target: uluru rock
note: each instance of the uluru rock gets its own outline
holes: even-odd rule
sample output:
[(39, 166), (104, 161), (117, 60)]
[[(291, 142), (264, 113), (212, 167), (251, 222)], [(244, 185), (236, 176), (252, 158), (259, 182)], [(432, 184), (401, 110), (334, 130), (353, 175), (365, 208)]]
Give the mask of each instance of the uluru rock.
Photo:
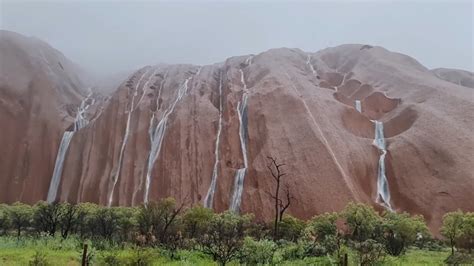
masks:
[[(110, 97), (93, 106), (88, 124), (74, 133), (65, 156), (56, 198), (73, 202), (91, 201), (106, 205), (136, 205), (170, 196), (188, 204), (203, 203), (221, 212), (237, 205), (237, 211), (255, 213), (258, 219), (268, 219), (272, 213), (272, 201), (267, 193), (274, 185), (267, 168), (267, 156), (272, 156), (285, 163), (286, 181), (296, 199), (288, 211), (299, 218), (308, 218), (323, 212), (340, 210), (350, 201), (360, 201), (382, 208), (376, 200), (380, 192), (377, 187), (380, 150), (374, 144), (376, 122), (382, 123), (386, 151), (384, 162), (391, 207), (396, 211), (405, 211), (424, 215), (433, 229), (438, 229), (443, 213), (458, 209), (473, 211), (474, 174), (471, 168), (474, 163), (474, 99), (471, 88), (442, 79), (410, 57), (378, 47), (350, 44), (310, 53), (297, 49), (274, 49), (255, 55), (236, 56), (212, 65), (157, 65), (143, 67), (125, 79)], [(60, 68), (54, 67), (52, 72), (58, 72), (59, 81), (48, 79), (47, 66), (23, 66), (29, 54), (3, 37), (0, 43), (2, 56), (2, 77), (13, 76), (19, 80), (11, 83), (1, 80), (0, 125), (8, 131), (2, 133), (0, 144), (11, 152), (4, 153), (0, 165), (1, 201), (10, 202), (20, 200), (32, 203), (46, 198), (62, 134), (77, 114), (65, 112), (67, 103), (77, 107), (86, 96), (79, 84), (61, 88), (62, 80), (72, 80), (67, 72), (59, 74)], [(8, 72), (3, 69), (4, 55), (17, 68), (31, 71), (28, 81), (14, 69)], [(41, 114), (41, 120), (31, 118), (32, 114)], [(361, 109), (357, 111), (355, 101), (359, 101)], [(40, 98), (46, 90), (48, 98)]]

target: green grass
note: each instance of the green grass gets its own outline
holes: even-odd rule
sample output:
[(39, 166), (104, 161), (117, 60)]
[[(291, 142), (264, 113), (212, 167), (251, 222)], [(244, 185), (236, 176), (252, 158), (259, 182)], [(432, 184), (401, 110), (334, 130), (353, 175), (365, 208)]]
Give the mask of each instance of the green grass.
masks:
[[(48, 265), (80, 265), (80, 260), (82, 248), (82, 242), (75, 238), (70, 238), (64, 241), (57, 237), (55, 238), (44, 236), (40, 238), (22, 238), (19, 242), (13, 237), (0, 237), (0, 265), (10, 266), (17, 265), (28, 265), (37, 251), (45, 255)], [(128, 265), (137, 260), (139, 254), (150, 261), (152, 265), (193, 266), (217, 265), (210, 257), (196, 251), (190, 251), (184, 250), (177, 252), (175, 259), (170, 259), (166, 251), (158, 249), (140, 249), (140, 251), (130, 246), (126, 246), (122, 248), (101, 243), (91, 244), (94, 256), (94, 265), (105, 265), (104, 260), (107, 256), (117, 258), (121, 265)], [(414, 249), (410, 249), (405, 255), (398, 257), (387, 256), (383, 264), (391, 266), (400, 265), (444, 265), (443, 261), (448, 257), (450, 250), (436, 251), (431, 251)], [(331, 260), (327, 257), (314, 257), (302, 260), (286, 261), (279, 263), (279, 265), (297, 266), (300, 265), (331, 265)], [(353, 253), (350, 257), (350, 265), (355, 265)], [(239, 265), (236, 261), (228, 265)], [(95, 246), (101, 248), (100, 250), (93, 247)]]
[(437, 251), (429, 251), (425, 250), (409, 249), (406, 254), (399, 257), (387, 257), (386, 261), (383, 265), (421, 265), (446, 265), (442, 262), (449, 256), (450, 252), (449, 250)]

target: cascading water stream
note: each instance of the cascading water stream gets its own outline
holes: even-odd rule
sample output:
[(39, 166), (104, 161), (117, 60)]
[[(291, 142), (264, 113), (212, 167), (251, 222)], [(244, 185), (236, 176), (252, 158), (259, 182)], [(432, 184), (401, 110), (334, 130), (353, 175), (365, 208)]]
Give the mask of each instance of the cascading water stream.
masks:
[(362, 111), (361, 101), (359, 100), (355, 100), (355, 107), (358, 112), (361, 113)]
[[(248, 94), (249, 94), (245, 80), (244, 74), (242, 69), (240, 69), (241, 77), (241, 82), (243, 86), (243, 92), (241, 101), (238, 102), (237, 106), (237, 110), (240, 127), (239, 128), (239, 135), (242, 153), (244, 163), (244, 167), (237, 170), (236, 174), (234, 178), (234, 189), (230, 204), (230, 210), (234, 212), (239, 212), (240, 208), (244, 182), (245, 175), (248, 167), (247, 152), (246, 146), (247, 132), (247, 110)], [(249, 66), (251, 63), (251, 57), (248, 57), (247, 61)]]
[(69, 145), (74, 133), (73, 131), (66, 131), (63, 135), (59, 148), (56, 159), (54, 169), (49, 188), (47, 198), (47, 202), (51, 203), (55, 201), (61, 178), (65, 156)]
[(222, 129), (223, 110), (222, 91), (222, 74), (221, 72), (219, 79), (219, 115), (218, 128), (215, 146), (215, 160), (212, 174), (210, 187), (204, 200), (204, 207), (208, 208), (212, 208), (213, 204), (213, 200), (217, 181), (218, 174), (219, 152), (220, 137)]
[(170, 115), (174, 110), (176, 105), (182, 98), (186, 93), (188, 89), (188, 83), (192, 76), (185, 80), (184, 84), (179, 88), (177, 96), (175, 100), (171, 105), (165, 112), (162, 118), (154, 129), (151, 122), (149, 133), (150, 133), (151, 147), (150, 152), (148, 158), (145, 187), (144, 198), (144, 203), (147, 204), (149, 199), (149, 191), (153, 166), (157, 159), (159, 155), (164, 137), (167, 127), (168, 119)]
[(90, 105), (94, 104), (94, 100), (92, 97), (91, 103), (88, 103), (92, 95), (92, 91), (86, 98), (82, 100), (77, 112), (74, 123), (73, 131), (68, 131), (64, 132), (58, 151), (52, 176), (48, 192), (47, 198), (47, 202), (51, 203), (56, 200), (58, 190), (59, 186), (61, 180), (65, 157), (70, 143), (75, 132), (87, 125), (89, 122), (85, 116), (85, 112), (86, 112)]
[(314, 68), (314, 67), (311, 62), (311, 55), (308, 55), (306, 64), (309, 65), (313, 75), (316, 75), (317, 73), (315, 69)]
[[(130, 128), (131, 116), (134, 109), (134, 100), (138, 93), (138, 89), (141, 82), (146, 75), (149, 71), (145, 71), (142, 75), (137, 82), (132, 97), (130, 104), (130, 107), (128, 111), (126, 126), (124, 136), (119, 154), (118, 165), (113, 176), (113, 180), (108, 199), (108, 206), (110, 207), (112, 204), (115, 187), (117, 183), (120, 173), (122, 165), (124, 152), (128, 139)], [(145, 89), (144, 87), (143, 90)]]
[(390, 211), (393, 211), (390, 202), (390, 193), (388, 183), (386, 176), (385, 167), (385, 157), (387, 152), (386, 147), (384, 135), (384, 130), (383, 123), (379, 121), (373, 121), (375, 124), (375, 134), (374, 145), (382, 152), (379, 158), (378, 170), (377, 183), (377, 197), (376, 201)]

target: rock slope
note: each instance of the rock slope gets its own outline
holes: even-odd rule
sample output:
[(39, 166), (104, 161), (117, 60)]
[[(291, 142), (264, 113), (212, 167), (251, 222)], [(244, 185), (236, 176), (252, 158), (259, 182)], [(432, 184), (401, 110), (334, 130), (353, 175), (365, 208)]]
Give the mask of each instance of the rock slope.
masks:
[[(301, 218), (308, 218), (321, 212), (341, 210), (350, 200), (371, 203), (380, 210), (389, 206), (394, 210), (423, 214), (433, 228), (437, 228), (444, 213), (458, 208), (473, 211), (474, 175), (470, 165), (474, 165), (474, 99), (471, 88), (445, 81), (410, 57), (378, 47), (353, 44), (324, 49), (313, 54), (296, 49), (274, 49), (255, 55), (232, 57), (221, 63), (203, 66), (185, 65), (160, 65), (143, 67), (126, 79), (108, 99), (102, 101), (87, 125), (75, 132), (66, 154), (56, 198), (73, 202), (91, 201), (106, 205), (135, 205), (169, 196), (188, 203), (202, 203), (219, 211), (231, 208), (241, 212), (254, 212), (260, 220), (271, 217), (272, 204), (267, 192), (272, 190), (274, 183), (267, 170), (267, 156), (272, 156), (286, 164), (286, 181), (296, 200), (288, 212)], [(8, 92), (22, 89), (10, 85), (9, 90), (2, 84), (2, 95), (0, 125), (9, 125), (7, 137), (1, 137), (2, 147), (10, 147), (9, 153), (3, 153), (0, 167), (2, 190), (1, 201), (11, 202), (18, 200), (30, 202), (46, 198), (62, 131), (75, 116), (74, 111), (62, 116), (57, 107), (46, 116), (55, 127), (51, 133), (31, 119), (18, 120), (4, 115), (17, 113), (11, 104), (19, 104), (19, 96)], [(374, 144), (376, 122), (382, 123), (385, 153), (383, 161), (386, 187), (390, 196), (388, 204), (380, 201), (380, 160), (383, 149)], [(64, 97), (64, 92), (57, 89), (47, 98), (35, 98), (33, 103), (46, 109), (54, 107), (55, 97)], [(31, 128), (29, 138), (36, 138), (38, 142), (23, 143), (27, 137), (18, 138), (25, 129)], [(39, 82), (29, 82), (31, 92), (48, 89)], [(2, 56), (8, 53), (2, 38)], [(77, 92), (77, 104), (85, 93)]]

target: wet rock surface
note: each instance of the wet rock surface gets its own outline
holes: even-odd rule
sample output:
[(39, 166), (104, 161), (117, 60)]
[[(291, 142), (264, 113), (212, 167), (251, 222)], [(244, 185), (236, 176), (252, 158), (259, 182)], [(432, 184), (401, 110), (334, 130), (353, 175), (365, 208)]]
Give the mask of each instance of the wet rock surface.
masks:
[[(185, 65), (160, 65), (144, 67), (125, 79), (110, 97), (93, 96), (98, 99), (87, 114), (90, 123), (75, 132), (65, 155), (63, 169), (56, 198), (72, 202), (91, 201), (106, 205), (138, 205), (145, 201), (171, 196), (188, 203), (205, 203), (213, 178), (215, 183), (211, 206), (218, 211), (230, 209), (235, 193), (236, 173), (241, 169), (246, 169), (240, 193), (240, 212), (254, 212), (259, 220), (271, 217), (272, 203), (267, 193), (274, 185), (267, 168), (267, 156), (274, 156), (286, 165), (286, 180), (297, 200), (289, 209), (290, 214), (306, 219), (323, 212), (340, 210), (350, 201), (361, 201), (377, 206), (377, 172), (380, 152), (373, 144), (375, 136), (374, 120), (383, 122), (386, 149), (385, 166), (390, 193), (390, 205), (394, 210), (423, 214), (433, 228), (438, 228), (443, 213), (458, 209), (473, 211), (474, 174), (471, 167), (474, 163), (474, 100), (471, 88), (444, 81), (410, 57), (388, 51), (383, 48), (358, 45), (344, 45), (311, 53), (295, 49), (273, 49), (257, 55), (232, 57), (221, 63), (203, 66)], [(48, 76), (42, 63), (38, 66), (24, 63), (32, 58), (3, 36), (1, 40), (2, 70), (0, 88), (0, 115), (2, 156), (0, 162), (1, 202), (25, 201), (32, 203), (46, 198), (63, 132), (74, 123), (75, 111), (87, 94), (80, 83), (72, 82), (70, 87), (61, 87), (64, 79), (73, 80), (68, 73), (57, 73), (59, 81)], [(247, 98), (245, 118), (240, 109), (245, 93)], [(54, 72), (69, 68), (62, 59), (61, 65), (53, 68)], [(8, 69), (3, 68), (4, 57), (11, 61)], [(355, 101), (360, 101), (361, 111), (357, 112)]]

